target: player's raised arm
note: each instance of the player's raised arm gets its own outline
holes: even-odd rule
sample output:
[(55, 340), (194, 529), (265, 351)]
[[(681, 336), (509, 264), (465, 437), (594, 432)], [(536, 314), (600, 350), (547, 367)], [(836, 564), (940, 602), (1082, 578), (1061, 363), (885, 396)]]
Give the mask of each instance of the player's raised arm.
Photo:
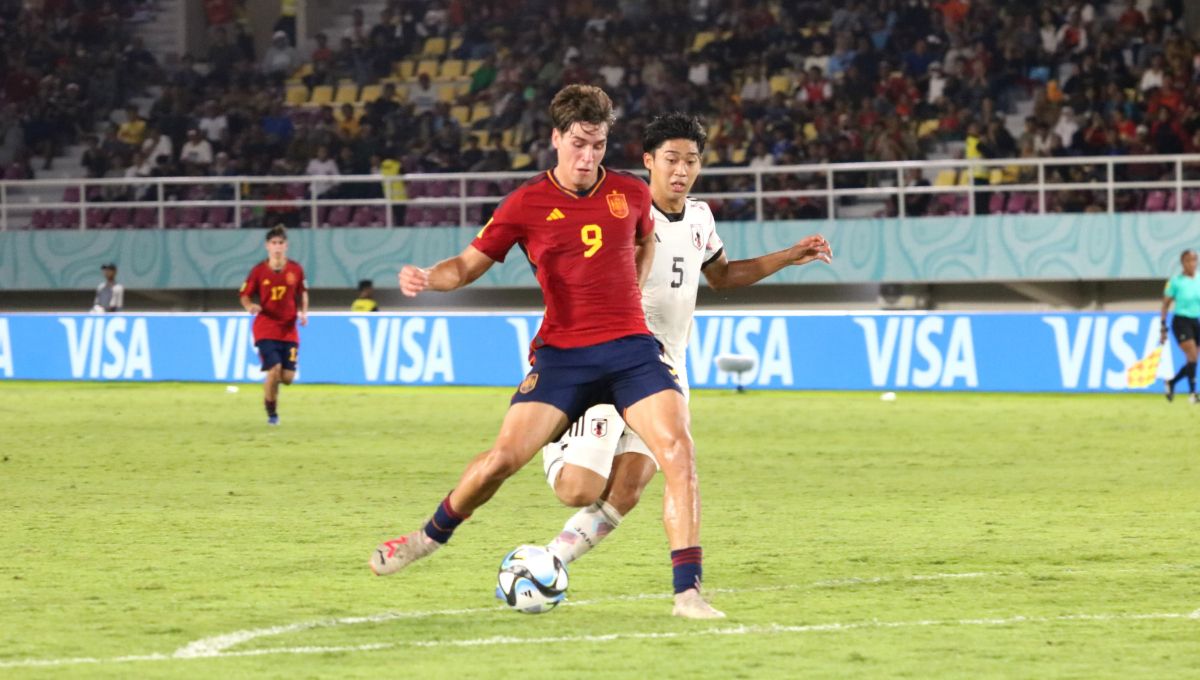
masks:
[(466, 286), (476, 280), (496, 262), (470, 244), (459, 255), (442, 261), (427, 269), (405, 264), (398, 275), (399, 284), (403, 295), (413, 297), (425, 290), (450, 291)]
[(789, 248), (749, 259), (730, 262), (723, 253), (703, 268), (703, 272), (712, 289), (730, 289), (751, 285), (767, 277), (788, 266), (800, 266), (817, 260), (827, 263), (832, 262), (832, 250), (827, 240), (819, 233), (802, 239)]

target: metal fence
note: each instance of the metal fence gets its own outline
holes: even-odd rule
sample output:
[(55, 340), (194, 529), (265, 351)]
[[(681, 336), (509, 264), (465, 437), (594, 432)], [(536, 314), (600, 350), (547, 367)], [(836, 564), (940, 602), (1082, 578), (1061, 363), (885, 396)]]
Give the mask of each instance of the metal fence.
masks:
[[(705, 168), (693, 195), (710, 202), (719, 218), (728, 220), (827, 219), (1075, 212), (1167, 212), (1200, 211), (1200, 154), (1196, 155), (1076, 157), (987, 160), (950, 160)], [(408, 227), (482, 224), (500, 200), (535, 172), (338, 176), (225, 176), (18, 180), (0, 180), (0, 230), (49, 229), (115, 229), (238, 228), (278, 221), (298, 227)]]

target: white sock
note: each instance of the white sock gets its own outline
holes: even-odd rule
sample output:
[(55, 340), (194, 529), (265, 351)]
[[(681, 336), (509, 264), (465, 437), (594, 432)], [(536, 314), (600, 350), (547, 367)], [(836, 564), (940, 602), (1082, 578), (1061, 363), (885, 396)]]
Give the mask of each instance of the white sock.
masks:
[(564, 562), (569, 564), (585, 554), (619, 526), (623, 517), (614, 507), (602, 500), (581, 509), (567, 521), (559, 535), (548, 545), (548, 549)]

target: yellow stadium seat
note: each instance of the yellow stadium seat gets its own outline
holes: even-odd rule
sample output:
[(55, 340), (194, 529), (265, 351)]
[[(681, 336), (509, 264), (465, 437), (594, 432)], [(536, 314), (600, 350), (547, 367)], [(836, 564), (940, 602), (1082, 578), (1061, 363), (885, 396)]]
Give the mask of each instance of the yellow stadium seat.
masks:
[(288, 85), (286, 92), (286, 103), (290, 106), (299, 106), (304, 104), (308, 100), (309, 94), (308, 88), (303, 85)]
[(288, 78), (288, 83), (297, 83), (302, 82), (303, 78), (313, 73), (313, 67), (311, 63), (304, 63)]
[(511, 149), (514, 145), (515, 133), (513, 129), (510, 128), (503, 130), (502, 135), (501, 144), (504, 149)]
[(442, 63), (440, 74), (440, 79), (445, 80), (455, 80), (464, 77), (464, 64), (463, 60), (455, 59), (449, 59)]
[(471, 133), (478, 141), (481, 149), (490, 150), (488, 141), (489, 139), (489, 133), (481, 130), (470, 131)]
[(715, 40), (716, 34), (711, 31), (702, 31), (697, 33), (693, 41), (691, 49), (692, 52), (698, 52), (704, 49), (709, 44)]
[(397, 84), (395, 88), (397, 100), (403, 102), (407, 102), (409, 98), (409, 86), (406, 84)]
[(311, 96), (307, 104), (311, 106), (319, 106), (331, 104), (334, 96), (334, 87), (327, 85), (320, 85), (313, 88)]
[(731, 161), (736, 164), (742, 164), (746, 162), (747, 150), (745, 146), (734, 150), (731, 156)]
[(937, 119), (927, 119), (919, 124), (917, 134), (919, 138), (924, 138), (937, 132), (940, 128), (940, 121)]
[(705, 151), (704, 164), (709, 165), (714, 164), (720, 161), (720, 157), (718, 153), (715, 149), (710, 148)]
[(431, 79), (437, 78), (439, 64), (437, 60), (427, 59), (422, 59), (417, 64), (414, 77), (418, 76), (423, 73), (428, 74)]
[(813, 141), (819, 137), (819, 132), (813, 123), (808, 122), (803, 125), (803, 133), (806, 141)]
[(466, 61), (465, 73), (469, 76), (471, 75), (482, 66), (484, 60), (475, 59)]
[(465, 126), (470, 122), (470, 107), (463, 105), (456, 105), (451, 108), (450, 114), (460, 125)]
[(469, 93), (470, 85), (470, 81), (461, 81), (454, 84), (454, 90), (457, 97), (461, 97)]
[(398, 78), (405, 81), (412, 80), (415, 76), (415, 69), (416, 63), (412, 60), (406, 60), (395, 63), (394, 72)]
[(770, 78), (769, 83), (771, 94), (779, 93), (790, 94), (792, 91), (792, 80), (790, 76), (786, 74), (778, 74)]
[(993, 185), (1004, 184), (1004, 174), (1002, 169), (998, 168), (994, 168), (990, 170), (989, 179), (989, 183)]
[(447, 40), (443, 37), (431, 37), (426, 39), (423, 51), (423, 56), (441, 56), (446, 52), (447, 46)]
[(371, 84), (363, 87), (359, 95), (359, 101), (364, 104), (373, 102), (379, 99), (382, 93), (383, 86), (379, 84)]
[(956, 170), (952, 169), (943, 169), (937, 172), (932, 186), (952, 186), (956, 184), (958, 174)]
[(462, 45), (464, 40), (461, 35), (455, 35), (451, 37), (449, 44), (449, 51), (454, 52), (458, 50)]
[(516, 170), (526, 169), (532, 165), (533, 161), (532, 157), (528, 154), (524, 153), (517, 153), (512, 157), (511, 169)]
[(490, 106), (484, 102), (477, 102), (474, 106), (471, 113), (471, 122), (474, 123), (489, 118), (492, 114)]
[(345, 103), (354, 103), (358, 101), (358, 84), (352, 83), (343, 83), (338, 86), (334, 99), (334, 103), (339, 105)]
[(443, 84), (437, 87), (437, 98), (439, 102), (453, 103), (456, 96), (455, 84)]

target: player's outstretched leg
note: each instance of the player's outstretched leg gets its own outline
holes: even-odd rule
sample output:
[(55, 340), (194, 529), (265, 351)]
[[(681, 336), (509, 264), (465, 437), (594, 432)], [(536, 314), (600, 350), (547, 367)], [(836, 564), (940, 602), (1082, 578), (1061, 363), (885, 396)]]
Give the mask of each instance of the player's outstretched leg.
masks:
[(270, 425), (277, 425), (279, 421), (277, 410), (277, 402), (282, 370), (281, 365), (276, 364), (267, 371), (264, 380), (264, 405), (268, 418), (267, 423)]
[(493, 448), (476, 456), (467, 467), (453, 491), (443, 500), (423, 528), (378, 545), (369, 558), (369, 566), (376, 575), (387, 575), (397, 572), (413, 562), (427, 556), (449, 540), (459, 525), (490, 499), (508, 477), (520, 470), (545, 443), (564, 429), (567, 421), (564, 413), (554, 406), (538, 402), (515, 403), (509, 408)]

